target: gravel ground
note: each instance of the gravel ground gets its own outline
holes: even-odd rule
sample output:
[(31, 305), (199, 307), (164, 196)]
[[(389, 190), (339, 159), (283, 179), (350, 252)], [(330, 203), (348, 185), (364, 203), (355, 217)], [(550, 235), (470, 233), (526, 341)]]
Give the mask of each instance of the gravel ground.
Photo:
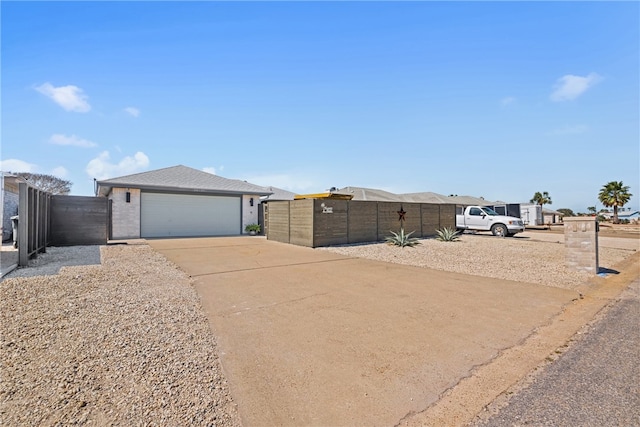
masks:
[[(102, 265), (63, 267), (58, 275), (5, 278), (0, 284), (0, 322), (2, 326), (0, 340), (0, 424), (4, 426), (97, 425), (132, 426), (241, 425), (218, 359), (216, 343), (188, 277), (146, 245), (101, 247)], [(53, 248), (38, 258), (36, 266), (15, 271), (10, 275), (48, 274), (74, 258), (95, 261), (96, 246), (95, 247)]]
[[(330, 251), (345, 255), (473, 275), (540, 284), (568, 289), (574, 289), (583, 284), (592, 276), (588, 273), (572, 271), (565, 267), (565, 248), (563, 244), (515, 238), (497, 238), (492, 236), (465, 234), (456, 242), (442, 242), (435, 239), (421, 239), (418, 246), (402, 248), (381, 243), (336, 246), (317, 249)], [(613, 270), (615, 265), (634, 252), (630, 250), (599, 247), (599, 266)]]
[(101, 263), (100, 246), (96, 245), (92, 246), (51, 247), (47, 248), (46, 252), (40, 254), (35, 258), (29, 260), (29, 268), (19, 268), (12, 271), (5, 276), (6, 278), (17, 277), (29, 277), (39, 275), (56, 275), (63, 266), (98, 265)]

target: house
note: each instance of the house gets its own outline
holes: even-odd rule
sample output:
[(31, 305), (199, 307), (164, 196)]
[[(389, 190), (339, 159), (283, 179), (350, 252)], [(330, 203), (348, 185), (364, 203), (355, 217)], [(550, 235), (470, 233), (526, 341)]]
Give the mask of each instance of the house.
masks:
[(336, 189), (334, 193), (343, 194), (349, 194), (353, 196), (352, 200), (386, 201), (420, 203), (447, 204), (466, 205), (491, 205), (497, 203), (488, 201), (480, 197), (466, 196), (447, 196), (436, 193), (430, 192), (409, 193), (397, 194), (382, 190), (368, 188), (348, 186), (340, 189)]
[(19, 182), (26, 182), (23, 178), (9, 173), (2, 172), (0, 176), (1, 180), (0, 186), (2, 187), (2, 191), (0, 194), (0, 203), (2, 206), (0, 221), (2, 232), (2, 240), (3, 242), (11, 239), (13, 227), (11, 220), (12, 216), (18, 215), (19, 197)]
[(561, 223), (564, 215), (563, 213), (551, 209), (547, 209), (543, 208), (542, 211), (544, 224), (554, 224)]
[(117, 239), (238, 235), (242, 234), (246, 225), (258, 222), (258, 207), (261, 197), (272, 194), (264, 187), (252, 184), (245, 181), (225, 178), (206, 172), (179, 165), (171, 167), (99, 181), (96, 182), (96, 196), (109, 198), (111, 205), (111, 226), (110, 239)]
[[(618, 220), (623, 222), (630, 221), (637, 221), (640, 217), (640, 211), (631, 210), (631, 207), (624, 211), (624, 208), (620, 208), (618, 211)], [(613, 212), (603, 212), (601, 215), (608, 220), (612, 220), (614, 215), (613, 216)]]

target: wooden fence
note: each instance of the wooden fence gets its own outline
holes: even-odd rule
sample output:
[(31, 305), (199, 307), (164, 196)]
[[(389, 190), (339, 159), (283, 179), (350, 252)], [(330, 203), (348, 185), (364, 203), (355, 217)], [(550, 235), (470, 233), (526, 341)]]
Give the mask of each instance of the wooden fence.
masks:
[(95, 197), (60, 195), (51, 196), (51, 215), (50, 246), (97, 245), (106, 245), (109, 235), (109, 199), (101, 197)]
[(38, 189), (26, 183), (19, 183), (18, 222), (17, 238), (18, 246), (18, 266), (27, 266), (29, 259), (45, 252), (48, 246), (97, 245), (102, 245), (107, 243), (110, 222), (109, 203), (108, 199), (93, 197), (54, 195)]
[[(425, 237), (434, 236), (437, 230), (444, 227), (455, 228), (455, 205), (449, 204), (406, 203), (397, 202), (353, 201), (322, 199), (305, 199), (290, 201), (273, 201), (266, 204), (264, 217), (267, 239), (304, 246), (313, 247), (379, 241), (390, 235), (391, 231), (398, 232), (402, 225), (406, 232), (414, 232), (411, 237)], [(403, 221), (399, 221), (402, 215)]]
[(18, 228), (18, 266), (27, 266), (29, 258), (36, 255), (41, 252), (45, 252), (49, 242), (49, 232), (50, 194), (25, 183), (19, 183)]

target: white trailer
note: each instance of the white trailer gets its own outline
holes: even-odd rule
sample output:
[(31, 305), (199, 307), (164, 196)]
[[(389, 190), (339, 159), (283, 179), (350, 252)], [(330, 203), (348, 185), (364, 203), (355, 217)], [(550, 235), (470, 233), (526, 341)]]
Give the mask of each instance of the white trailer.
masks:
[(543, 225), (544, 221), (542, 211), (542, 207), (537, 204), (521, 204), (520, 207), (521, 218), (524, 224), (531, 226), (536, 226)]

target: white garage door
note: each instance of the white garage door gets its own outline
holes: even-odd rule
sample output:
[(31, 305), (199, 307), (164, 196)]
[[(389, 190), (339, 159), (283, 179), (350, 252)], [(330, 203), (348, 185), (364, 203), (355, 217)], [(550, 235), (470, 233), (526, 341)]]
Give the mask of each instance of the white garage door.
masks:
[(141, 197), (141, 237), (179, 237), (202, 236), (233, 235), (241, 234), (241, 197), (152, 193), (142, 192)]

